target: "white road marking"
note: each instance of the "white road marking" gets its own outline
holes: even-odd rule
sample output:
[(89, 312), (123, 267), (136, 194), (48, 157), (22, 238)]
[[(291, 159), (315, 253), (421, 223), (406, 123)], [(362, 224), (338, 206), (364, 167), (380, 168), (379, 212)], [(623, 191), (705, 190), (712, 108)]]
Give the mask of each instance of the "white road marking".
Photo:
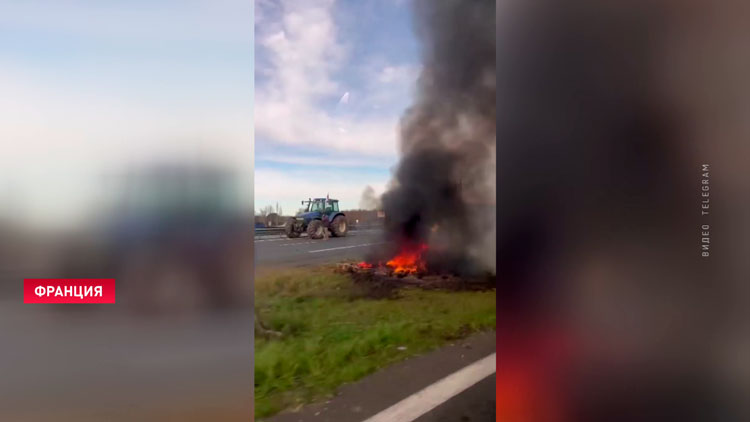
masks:
[(486, 357), (465, 367), (410, 396), (364, 421), (365, 422), (411, 422), (482, 380), (496, 372), (496, 352)]
[(253, 241), (257, 242), (255, 243), (260, 242), (277, 241), (281, 241), (289, 239), (285, 236), (284, 237), (266, 238), (257, 238)]
[(294, 246), (310, 244), (319, 243), (322, 241), (310, 241), (308, 242), (298, 242), (281, 244), (275, 245), (278, 246)]
[(386, 242), (378, 242), (374, 243), (369, 243), (357, 245), (346, 246), (338, 247), (323, 249), (308, 251), (308, 253), (316, 253), (334, 250), (346, 249), (351, 248), (367, 246), (375, 245), (384, 243)]

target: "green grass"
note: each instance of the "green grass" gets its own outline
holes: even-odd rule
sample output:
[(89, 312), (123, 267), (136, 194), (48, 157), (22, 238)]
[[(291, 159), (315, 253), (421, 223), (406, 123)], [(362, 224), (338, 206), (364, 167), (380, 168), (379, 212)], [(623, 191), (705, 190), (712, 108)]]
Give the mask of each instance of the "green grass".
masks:
[(257, 417), (269, 416), (283, 409), (293, 407), (329, 396), (342, 384), (354, 381), (392, 363), (430, 350), (473, 332), (495, 327), (495, 292), (451, 292), (410, 289), (401, 290), (395, 299), (370, 299), (364, 290), (353, 284), (347, 276), (333, 273), (328, 267), (311, 271), (293, 270), (259, 275), (255, 283), (256, 307), (265, 326), (284, 334), (281, 339), (269, 340), (255, 337), (255, 411)]

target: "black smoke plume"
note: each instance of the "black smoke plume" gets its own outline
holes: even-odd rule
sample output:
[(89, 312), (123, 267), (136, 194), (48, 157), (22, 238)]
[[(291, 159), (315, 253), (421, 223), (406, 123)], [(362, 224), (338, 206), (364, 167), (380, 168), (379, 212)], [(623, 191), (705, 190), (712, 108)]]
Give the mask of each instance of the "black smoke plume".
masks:
[(390, 189), (383, 195), (382, 202), (386, 217), (386, 233), (399, 244), (428, 243), (431, 248), (453, 258), (458, 270), (479, 271), (495, 271), (495, 150), (495, 2), (482, 0), (463, 1), (449, 0), (416, 0), (414, 4), (416, 32), (422, 43), (423, 69), (418, 82), (416, 101), (401, 119), (401, 160), (396, 170)]

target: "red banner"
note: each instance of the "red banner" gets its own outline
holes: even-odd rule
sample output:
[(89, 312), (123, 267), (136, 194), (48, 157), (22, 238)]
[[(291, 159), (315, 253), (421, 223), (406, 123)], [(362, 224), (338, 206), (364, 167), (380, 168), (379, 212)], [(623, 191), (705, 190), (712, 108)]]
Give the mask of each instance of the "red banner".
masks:
[(115, 303), (115, 279), (24, 279), (24, 303)]

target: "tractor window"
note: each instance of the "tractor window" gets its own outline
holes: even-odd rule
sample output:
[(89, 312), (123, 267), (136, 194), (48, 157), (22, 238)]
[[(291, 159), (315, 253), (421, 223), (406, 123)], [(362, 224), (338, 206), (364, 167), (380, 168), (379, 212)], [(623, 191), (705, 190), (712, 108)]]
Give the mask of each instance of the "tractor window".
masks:
[(314, 201), (310, 206), (310, 212), (317, 212), (315, 211), (321, 212), (324, 210), (323, 201)]
[(332, 209), (334, 212), (338, 212), (339, 210), (339, 206), (337, 201), (333, 201), (335, 202), (332, 202)]

